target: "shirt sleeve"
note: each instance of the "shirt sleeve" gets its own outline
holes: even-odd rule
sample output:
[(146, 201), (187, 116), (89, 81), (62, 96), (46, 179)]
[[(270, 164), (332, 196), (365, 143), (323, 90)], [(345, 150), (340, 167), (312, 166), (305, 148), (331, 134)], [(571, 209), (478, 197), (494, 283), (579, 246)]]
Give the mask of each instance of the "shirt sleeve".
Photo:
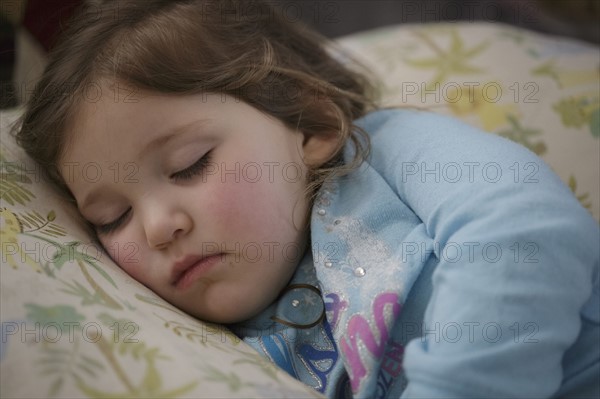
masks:
[[(598, 272), (600, 234), (598, 225), (567, 188), (542, 160), (525, 148), (495, 135), (482, 132), (459, 121), (425, 111), (403, 110), (376, 113), (366, 119), (364, 127), (368, 130), (373, 126), (371, 163), (422, 221), (431, 241), (428, 248), (440, 260), (432, 278), (433, 289), (423, 322), (422, 338), (413, 340), (406, 346), (404, 362), (408, 385), (402, 397), (550, 397), (559, 387), (563, 376), (561, 363), (564, 352), (576, 341), (581, 325), (580, 310), (592, 292), (592, 275)], [(423, 248), (421, 242), (406, 248)], [(414, 251), (405, 255), (422, 256)]]

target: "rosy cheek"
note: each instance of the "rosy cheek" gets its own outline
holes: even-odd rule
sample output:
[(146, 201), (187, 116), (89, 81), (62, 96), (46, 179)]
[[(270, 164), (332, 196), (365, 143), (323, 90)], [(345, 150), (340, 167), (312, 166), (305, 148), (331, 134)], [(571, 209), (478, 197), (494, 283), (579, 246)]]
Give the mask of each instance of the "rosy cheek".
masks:
[(103, 240), (101, 238), (101, 242), (109, 255), (114, 262), (126, 272), (134, 278), (141, 281), (139, 277), (143, 277), (142, 270), (143, 259), (141, 258), (142, 254), (138, 243), (128, 240), (111, 239)]
[(224, 226), (235, 227), (239, 231), (240, 229), (245, 230), (248, 228), (256, 229), (261, 226), (255, 224), (257, 219), (265, 222), (263, 212), (268, 198), (265, 198), (265, 194), (259, 183), (244, 182), (240, 180), (239, 184), (233, 181), (231, 183), (221, 184), (215, 192), (213, 204), (218, 216), (220, 222)]

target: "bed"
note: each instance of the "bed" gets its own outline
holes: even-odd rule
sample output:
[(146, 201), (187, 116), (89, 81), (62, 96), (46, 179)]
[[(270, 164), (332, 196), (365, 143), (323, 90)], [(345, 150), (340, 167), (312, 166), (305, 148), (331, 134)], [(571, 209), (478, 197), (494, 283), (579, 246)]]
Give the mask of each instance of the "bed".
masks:
[[(1, 110), (0, 186), (1, 280), (0, 396), (4, 398), (65, 397), (320, 397), (319, 393), (298, 382), (253, 351), (223, 326), (201, 322), (179, 311), (121, 271), (95, 243), (71, 206), (60, 199), (45, 182), (43, 170), (26, 157), (8, 131), (23, 109)], [(337, 42), (357, 57), (379, 81), (378, 89), (383, 105), (414, 106), (453, 116), (524, 145), (547, 162), (596, 220), (600, 220), (600, 53), (597, 46), (574, 40), (535, 33), (501, 24), (483, 23), (447, 23), (389, 26), (340, 38)], [(506, 172), (520, 179), (533, 172), (530, 165), (516, 165)]]

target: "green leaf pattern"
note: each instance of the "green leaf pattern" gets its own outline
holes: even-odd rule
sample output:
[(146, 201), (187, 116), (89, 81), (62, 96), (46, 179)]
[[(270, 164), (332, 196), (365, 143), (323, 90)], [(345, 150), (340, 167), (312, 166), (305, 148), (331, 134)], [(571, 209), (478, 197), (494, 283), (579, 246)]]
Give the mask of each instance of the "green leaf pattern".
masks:
[[(597, 153), (600, 128), (600, 54), (595, 47), (566, 41), (557, 42), (551, 38), (503, 25), (441, 23), (437, 24), (385, 28), (363, 35), (355, 35), (345, 42), (346, 47), (364, 64), (378, 84), (383, 104), (390, 106), (425, 108), (457, 117), (482, 129), (503, 136), (528, 148), (552, 164), (562, 154), (585, 153), (587, 162), (561, 162), (559, 173), (569, 185), (569, 176), (578, 176), (580, 202), (592, 213), (596, 220), (600, 220), (600, 194), (597, 172), (600, 168)], [(484, 92), (486, 85), (493, 89), (488, 93)], [(563, 170), (567, 163), (570, 170)], [(501, 93), (494, 98), (497, 89)]]

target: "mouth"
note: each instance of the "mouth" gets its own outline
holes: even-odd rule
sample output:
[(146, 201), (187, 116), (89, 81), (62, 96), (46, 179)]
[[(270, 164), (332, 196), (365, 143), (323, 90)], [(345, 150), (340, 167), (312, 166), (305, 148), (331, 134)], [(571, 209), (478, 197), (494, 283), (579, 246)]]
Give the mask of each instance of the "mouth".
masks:
[(172, 268), (171, 283), (175, 288), (182, 290), (186, 289), (195, 281), (196, 281), (207, 273), (220, 261), (223, 254), (219, 253), (214, 255), (206, 256), (188, 256), (177, 262), (175, 264)]

